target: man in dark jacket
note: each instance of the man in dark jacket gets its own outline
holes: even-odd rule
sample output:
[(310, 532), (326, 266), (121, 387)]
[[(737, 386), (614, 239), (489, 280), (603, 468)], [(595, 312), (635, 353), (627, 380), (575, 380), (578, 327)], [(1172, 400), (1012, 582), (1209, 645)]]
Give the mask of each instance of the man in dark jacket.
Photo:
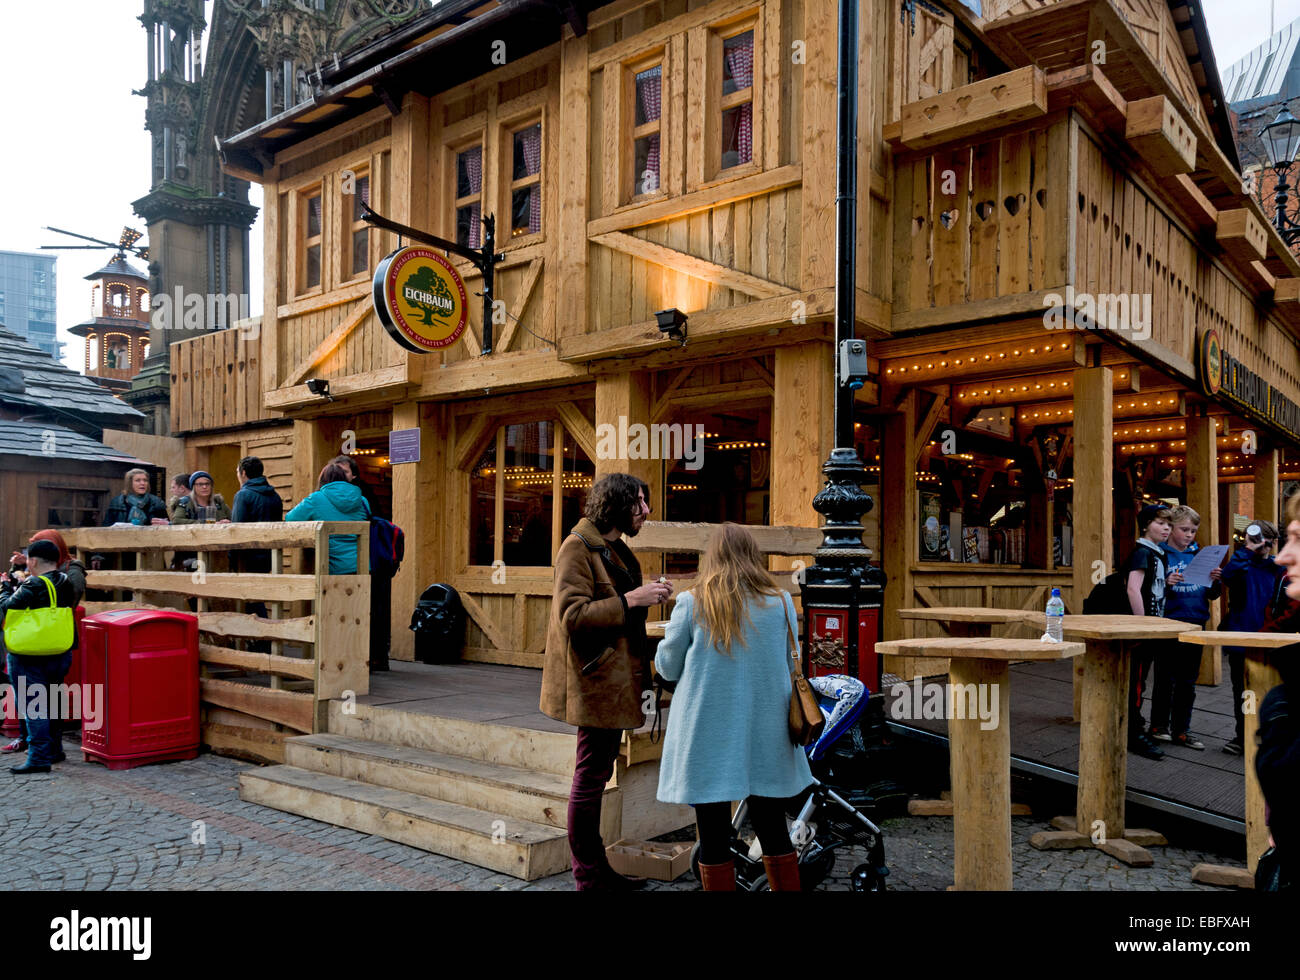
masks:
[[(242, 486), (233, 499), (232, 522), (277, 522), (283, 520), (283, 501), (264, 477), (263, 462), (257, 456), (248, 456), (240, 460), (237, 469), (237, 478)], [(233, 552), (235, 570), (260, 573), (271, 572), (271, 556), (269, 550), (237, 550)]]
[(543, 671), (540, 710), (551, 717), (578, 727), (576, 761), (568, 809), (567, 824), (573, 874), (578, 890), (615, 890), (632, 884), (609, 868), (600, 832), (602, 794), (615, 766), (623, 731), (643, 725), (642, 698), (649, 684), (645, 629), (648, 607), (664, 602), (673, 591), (666, 579), (643, 585), (639, 565), (621, 536), (635, 536), (649, 513), (645, 484), (629, 474), (615, 472), (596, 482), (587, 494), (586, 513), (562, 543), (554, 562), (554, 594)]
[[(64, 760), (61, 741), (61, 731), (50, 686), (61, 683), (69, 668), (77, 640), (74, 632), (72, 645), (66, 652), (51, 655), (9, 654), (10, 676), (24, 694), (17, 706), (21, 715), (25, 713), (30, 752), (25, 765), (10, 768), (11, 774), (48, 773), (52, 764)], [(50, 602), (48, 583), (53, 584), (57, 608), (75, 608), (73, 589), (67, 577), (58, 571), (59, 549), (52, 541), (38, 539), (27, 547), (30, 576), (17, 588), (0, 593), (0, 616), (14, 610), (49, 608)]]

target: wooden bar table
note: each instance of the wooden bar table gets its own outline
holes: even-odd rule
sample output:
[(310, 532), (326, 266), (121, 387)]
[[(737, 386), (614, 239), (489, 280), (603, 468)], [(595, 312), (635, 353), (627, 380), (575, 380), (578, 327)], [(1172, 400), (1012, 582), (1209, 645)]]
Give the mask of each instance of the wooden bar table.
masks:
[[(1030, 844), (1039, 849), (1071, 849), (1095, 847), (1132, 866), (1149, 867), (1154, 861), (1144, 847), (1166, 845), (1166, 839), (1156, 831), (1126, 828), (1125, 823), (1131, 645), (1141, 641), (1171, 638), (1200, 630), (1198, 626), (1158, 617), (1114, 615), (1068, 615), (1063, 618), (1063, 637), (1070, 641), (1082, 640), (1086, 647), (1083, 678), (1076, 812), (1075, 817), (1055, 817), (1051, 822), (1057, 830), (1033, 834)], [(1024, 621), (1035, 629), (1046, 630), (1045, 613), (1025, 612)]]
[(919, 607), (898, 610), (898, 616), (903, 620), (936, 622), (952, 637), (990, 637), (992, 626), (1024, 622), (1025, 611), (980, 607)]
[[(1038, 640), (961, 636), (899, 640), (878, 643), (876, 649), (885, 654), (949, 658), (948, 724), (954, 812), (954, 890), (1010, 890), (1012, 886), (1010, 776), (1010, 702), (1009, 665), (1012, 661), (1065, 659), (1085, 653), (1083, 643), (1044, 643)], [(999, 705), (996, 720), (988, 729), (979, 716), (967, 717), (961, 691), (979, 692), (981, 684), (989, 694), (982, 703)]]
[(1258, 708), (1268, 690), (1282, 682), (1278, 670), (1268, 662), (1268, 651), (1300, 644), (1300, 634), (1217, 631), (1203, 631), (1178, 637), (1180, 641), (1204, 646), (1245, 647), (1243, 694), (1250, 691), (1253, 698), (1253, 710), (1244, 711), (1245, 811), (1247, 855), (1247, 869), (1201, 863), (1192, 869), (1192, 879), (1200, 883), (1254, 888), (1254, 876), (1259, 858), (1267, 847), (1268, 829), (1265, 820), (1265, 803), (1255, 770), (1255, 760), (1257, 752)]

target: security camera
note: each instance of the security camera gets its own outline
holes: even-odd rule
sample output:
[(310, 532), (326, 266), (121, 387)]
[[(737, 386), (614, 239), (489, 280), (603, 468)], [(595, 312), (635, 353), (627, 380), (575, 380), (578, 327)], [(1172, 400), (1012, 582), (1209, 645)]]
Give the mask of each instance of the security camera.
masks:
[(865, 341), (853, 339), (842, 341), (839, 348), (839, 383), (854, 390), (862, 388), (868, 377), (868, 361)]

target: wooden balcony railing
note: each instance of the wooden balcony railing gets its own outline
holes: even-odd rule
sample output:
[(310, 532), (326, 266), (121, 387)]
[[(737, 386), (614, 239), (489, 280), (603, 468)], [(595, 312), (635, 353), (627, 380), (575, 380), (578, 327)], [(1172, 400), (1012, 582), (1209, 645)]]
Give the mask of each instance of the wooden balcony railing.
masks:
[(205, 334), (172, 344), (171, 369), (171, 406), (173, 431), (179, 433), (239, 426), (254, 421), (280, 417), (264, 408), (261, 369), (260, 318), (254, 318), (229, 329)]
[[(186, 611), (192, 599), (199, 622), (203, 740), (215, 750), (282, 763), (284, 738), (323, 730), (328, 699), (368, 693), (370, 575), (328, 575), (327, 540), (331, 534), (356, 534), (358, 541), (358, 569), (368, 569), (369, 527), (363, 522), (293, 522), (111, 528), (62, 529), (62, 535), (87, 563), (93, 553), (135, 553), (136, 570), (88, 571), (86, 584), (90, 590), (133, 590), (133, 601), (84, 602), (87, 615), (119, 608), (171, 608)], [(231, 550), (270, 550), (272, 573), (209, 571)], [(284, 549), (314, 549), (318, 558), (314, 574), (282, 574)], [(203, 563), (196, 572), (165, 570), (168, 551), (197, 552)], [(266, 604), (270, 619), (242, 612), (246, 603)]]

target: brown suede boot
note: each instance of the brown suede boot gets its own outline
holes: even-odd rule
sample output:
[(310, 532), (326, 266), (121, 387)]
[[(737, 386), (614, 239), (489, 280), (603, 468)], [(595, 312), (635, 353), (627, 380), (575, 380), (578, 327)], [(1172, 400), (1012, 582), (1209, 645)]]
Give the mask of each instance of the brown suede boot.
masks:
[(763, 860), (764, 867), (771, 891), (801, 891), (801, 884), (797, 853), (792, 851), (788, 853), (771, 857), (764, 855)]
[(735, 863), (733, 859), (717, 864), (698, 864), (703, 891), (736, 891)]

